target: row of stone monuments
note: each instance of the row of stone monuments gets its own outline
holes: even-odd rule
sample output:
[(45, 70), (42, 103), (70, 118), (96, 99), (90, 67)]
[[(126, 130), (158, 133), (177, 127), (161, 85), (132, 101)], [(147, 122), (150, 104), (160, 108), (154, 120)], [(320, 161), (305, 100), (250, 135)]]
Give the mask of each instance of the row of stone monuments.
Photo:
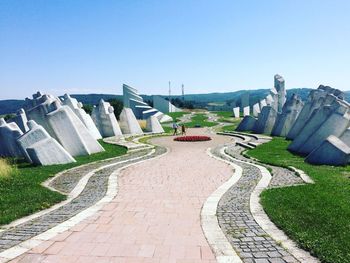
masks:
[[(66, 163), (75, 162), (74, 156), (88, 155), (99, 152), (104, 151), (98, 140), (104, 137), (120, 137), (124, 135), (135, 135), (144, 134), (133, 112), (130, 108), (123, 108), (118, 122), (115, 116), (113, 107), (107, 102), (100, 100), (99, 104), (93, 108), (91, 116), (85, 112), (81, 103), (67, 94), (61, 99), (51, 95), (38, 93), (34, 94), (32, 99), (26, 98), (24, 109), (20, 109), (15, 117), (6, 122), (2, 117), (0, 120), (0, 156), (5, 157), (12, 157), (25, 158), (28, 162), (40, 165), (64, 164)], [(162, 133), (164, 131), (156, 116), (149, 116), (146, 121), (146, 130), (153, 133)]]
[(270, 89), (269, 94), (263, 99), (256, 103), (251, 107), (249, 101), (249, 93), (245, 93), (241, 95), (241, 107), (233, 107), (233, 114), (235, 118), (239, 118), (241, 113), (245, 116), (251, 116), (251, 112), (254, 117), (258, 117), (262, 110), (266, 106), (270, 106), (277, 112), (281, 111), (284, 104), (286, 100), (285, 82), (282, 76), (276, 74), (274, 77), (274, 87)]
[[(275, 136), (282, 136), (292, 141), (287, 149), (293, 152), (306, 157), (305, 160), (310, 163), (316, 164), (339, 165), (346, 165), (350, 159), (350, 104), (344, 100), (344, 94), (339, 90), (326, 86), (321, 85), (315, 90), (311, 91), (305, 104), (298, 96), (294, 94), (283, 104), (283, 99), (278, 101), (278, 105), (268, 105), (263, 107), (257, 118), (253, 116), (245, 116), (237, 128), (237, 131), (250, 131), (260, 134), (267, 134)], [(280, 83), (280, 77), (276, 84)]]

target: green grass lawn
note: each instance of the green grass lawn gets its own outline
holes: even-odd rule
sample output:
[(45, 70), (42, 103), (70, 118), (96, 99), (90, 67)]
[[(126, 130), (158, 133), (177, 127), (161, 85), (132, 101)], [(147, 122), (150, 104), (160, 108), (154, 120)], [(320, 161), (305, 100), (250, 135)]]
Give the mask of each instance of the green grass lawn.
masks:
[(208, 118), (206, 114), (198, 113), (194, 115), (193, 115), (190, 122), (186, 123), (185, 122), (185, 126), (189, 128), (193, 128), (197, 125), (200, 125), (200, 127), (210, 127), (214, 126), (218, 124), (219, 123), (215, 122), (208, 121)]
[(44, 166), (34, 166), (30, 164), (14, 160), (10, 160), (14, 167), (13, 171), (9, 176), (0, 177), (0, 225), (7, 224), (14, 220), (49, 207), (65, 199), (65, 196), (57, 192), (52, 191), (40, 185), (43, 182), (50, 177), (63, 170), (91, 162), (97, 161), (126, 154), (126, 148), (120, 146), (108, 144), (100, 141), (106, 152), (97, 153), (92, 155), (76, 157), (76, 163), (60, 165)]
[(261, 201), (265, 210), (273, 222), (302, 247), (318, 257), (322, 262), (343, 263), (350, 262), (350, 166), (344, 167), (320, 166), (316, 166), (305, 163), (303, 158), (292, 154), (286, 150), (289, 142), (281, 138), (274, 138), (271, 142), (267, 143), (247, 152), (248, 155), (269, 164), (287, 167), (288, 166), (293, 166), (306, 172), (315, 182), (315, 184), (265, 190), (261, 196)]
[(181, 118), (183, 115), (190, 114), (190, 112), (170, 112), (172, 113), (168, 113), (166, 114), (173, 118), (174, 121), (178, 122), (180, 121), (179, 118)]
[(232, 118), (233, 116), (233, 112), (229, 111), (214, 111), (216, 112), (212, 112), (214, 113), (220, 117), (225, 118)]

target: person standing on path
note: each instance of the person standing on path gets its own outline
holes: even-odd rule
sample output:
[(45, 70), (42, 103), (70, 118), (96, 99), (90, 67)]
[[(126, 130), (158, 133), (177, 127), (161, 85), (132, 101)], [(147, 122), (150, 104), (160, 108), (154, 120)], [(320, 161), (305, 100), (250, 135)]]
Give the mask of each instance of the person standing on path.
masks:
[(186, 135), (186, 128), (184, 124), (182, 124), (181, 127), (181, 133), (182, 135)]
[(173, 134), (174, 136), (177, 135), (178, 124), (175, 122), (173, 122), (173, 126), (174, 132)]

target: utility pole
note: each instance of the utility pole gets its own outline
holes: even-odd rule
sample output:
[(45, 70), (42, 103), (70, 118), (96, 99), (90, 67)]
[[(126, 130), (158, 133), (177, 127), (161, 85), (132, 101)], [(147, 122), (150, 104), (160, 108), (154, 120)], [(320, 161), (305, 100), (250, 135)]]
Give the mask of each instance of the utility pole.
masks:
[(184, 84), (182, 84), (182, 100), (185, 101), (184, 88)]

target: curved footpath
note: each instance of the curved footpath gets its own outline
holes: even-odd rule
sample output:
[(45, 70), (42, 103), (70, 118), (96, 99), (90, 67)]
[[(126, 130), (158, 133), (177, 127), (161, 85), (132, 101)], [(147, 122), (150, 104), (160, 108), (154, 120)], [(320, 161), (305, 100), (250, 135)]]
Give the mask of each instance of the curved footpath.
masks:
[[(262, 185), (276, 187), (304, 183), (294, 173), (281, 168), (271, 167), (274, 175), (270, 182), (270, 175), (265, 168), (259, 168), (240, 155), (242, 145), (233, 142), (260, 144), (259, 139), (253, 139), (246, 136), (233, 137), (211, 134), (212, 140), (207, 142), (174, 142), (172, 137), (160, 137), (152, 139), (153, 143), (160, 146), (153, 150), (148, 149), (143, 152), (134, 152), (134, 162), (126, 161), (125, 165), (107, 160), (109, 166), (96, 170), (87, 181), (85, 188), (81, 186), (81, 194), (57, 209), (24, 223), (25, 231), (19, 231), (14, 237), (30, 231), (30, 229), (50, 228), (53, 221), (56, 225), (57, 233), (51, 233), (38, 243), (28, 243), (26, 253), (18, 257), (10, 262), (187, 262), (191, 263), (202, 262), (236, 263), (241, 262), (317, 262), (305, 252), (297, 248), (279, 230), (275, 229), (262, 210), (258, 202), (259, 191), (263, 189)], [(51, 182), (50, 186), (68, 193), (78, 187), (90, 167), (83, 167)], [(70, 220), (60, 223), (70, 217), (76, 217), (88, 210), (92, 204), (93, 209), (80, 220), (71, 225), (67, 224)], [(189, 133), (201, 134), (207, 131), (203, 129), (190, 129)], [(18, 227), (4, 231), (1, 235), (6, 236), (9, 231), (22, 230)], [(137, 161), (148, 159), (160, 154), (157, 158), (134, 164)], [(102, 199), (109, 197), (97, 207), (98, 199)], [(162, 155), (165, 148), (169, 149), (166, 155)], [(0, 235), (0, 249), (2, 240)]]
[[(213, 141), (194, 143), (174, 142), (172, 137), (161, 137), (153, 139), (153, 143), (170, 148), (169, 152), (159, 158), (131, 166), (120, 173), (118, 181), (118, 195), (93, 216), (66, 231), (34, 248), (29, 252), (12, 261), (14, 262), (158, 262), (215, 262), (215, 258), (206, 240), (201, 227), (200, 218), (201, 207), (209, 195), (232, 175), (232, 168), (226, 164), (209, 157), (206, 153), (207, 148), (228, 142), (231, 138), (222, 136), (212, 135)], [(196, 133), (204, 131), (197, 128)]]

